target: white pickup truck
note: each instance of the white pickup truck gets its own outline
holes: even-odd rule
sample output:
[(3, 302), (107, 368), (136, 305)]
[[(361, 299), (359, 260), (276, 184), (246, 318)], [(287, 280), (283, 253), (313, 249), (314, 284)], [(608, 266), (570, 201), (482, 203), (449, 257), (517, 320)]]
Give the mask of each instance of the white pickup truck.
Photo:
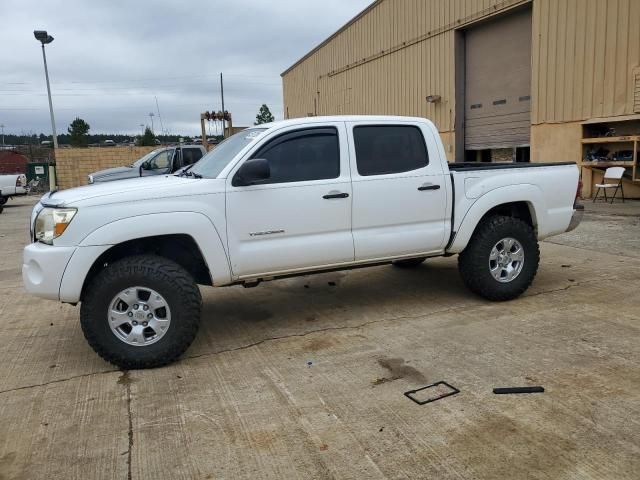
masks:
[(91, 185), (45, 195), (32, 211), (30, 244), (24, 249), (23, 278), (27, 291), (37, 296), (74, 304), (81, 302), (80, 322), (87, 341), (101, 357), (123, 368), (143, 368), (164, 365), (178, 358), (194, 340), (200, 320), (201, 298), (199, 286), (256, 285), (262, 281), (319, 272), (391, 263), (399, 267), (417, 266), (428, 257), (459, 254), (459, 270), (469, 289), (490, 300), (510, 300), (522, 294), (533, 281), (539, 262), (538, 240), (576, 228), (583, 208), (577, 204), (578, 170), (574, 163), (534, 164), (448, 164), (438, 132), (432, 123), (422, 118), (371, 116), (301, 118), (257, 126), (230, 137), (180, 176), (170, 175)]
[(25, 174), (21, 174), (0, 174), (0, 207), (7, 202), (9, 198), (16, 196), (22, 196), (27, 194), (26, 187), (27, 182)]

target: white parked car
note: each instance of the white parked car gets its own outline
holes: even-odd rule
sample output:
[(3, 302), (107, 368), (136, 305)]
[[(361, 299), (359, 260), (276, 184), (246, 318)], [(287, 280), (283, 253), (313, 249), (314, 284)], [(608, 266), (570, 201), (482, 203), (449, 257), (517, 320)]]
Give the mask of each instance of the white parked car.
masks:
[(7, 202), (9, 198), (16, 196), (22, 196), (27, 194), (26, 188), (27, 182), (25, 174), (0, 174), (0, 206), (4, 205)]
[(61, 191), (43, 197), (32, 212), (32, 242), (24, 249), (23, 276), (26, 289), (36, 296), (73, 304), (80, 302), (80, 322), (88, 342), (103, 358), (125, 369), (161, 366), (178, 358), (193, 341), (200, 321), (201, 297), (198, 286), (255, 285), (262, 281), (326, 271), (392, 263), (400, 267), (416, 266), (429, 257), (458, 254), (461, 277), (472, 291), (490, 300), (510, 300), (522, 294), (532, 282), (539, 264), (538, 240), (575, 228), (582, 215), (581, 206), (576, 204), (579, 171), (574, 163), (534, 164), (448, 164), (438, 132), (432, 123), (422, 118), (370, 116), (298, 118), (250, 128), (227, 139), (181, 176), (168, 175), (111, 182)]

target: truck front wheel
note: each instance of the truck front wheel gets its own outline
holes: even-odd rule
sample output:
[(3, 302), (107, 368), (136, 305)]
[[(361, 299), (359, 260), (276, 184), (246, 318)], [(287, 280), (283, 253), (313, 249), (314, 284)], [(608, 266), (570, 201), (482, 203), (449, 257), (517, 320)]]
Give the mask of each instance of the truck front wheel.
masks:
[(533, 228), (522, 220), (507, 216), (493, 216), (481, 221), (465, 249), (459, 256), (459, 271), (466, 286), (475, 293), (489, 300), (500, 301), (510, 300), (518, 297), (530, 286), (537, 272), (539, 261), (539, 249), (537, 239)]
[(201, 309), (201, 296), (198, 287), (188, 272), (174, 261), (153, 255), (139, 255), (125, 258), (106, 266), (91, 282), (86, 288), (80, 311), (81, 325), (85, 337), (92, 348), (105, 360), (124, 369), (136, 369), (157, 367), (171, 363), (187, 350), (195, 337), (199, 326)]

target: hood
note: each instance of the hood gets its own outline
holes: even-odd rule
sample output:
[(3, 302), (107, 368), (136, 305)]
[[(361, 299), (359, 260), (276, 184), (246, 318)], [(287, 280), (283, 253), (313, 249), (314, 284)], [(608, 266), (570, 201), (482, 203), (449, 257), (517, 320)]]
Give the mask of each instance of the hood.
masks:
[(103, 204), (133, 202), (158, 198), (174, 197), (223, 192), (225, 183), (223, 179), (196, 179), (189, 177), (179, 177), (172, 175), (160, 175), (151, 177), (138, 177), (115, 182), (108, 182), (89, 185), (51, 193), (42, 197), (41, 204), (49, 206), (74, 206), (80, 203), (85, 204)]
[(116, 167), (95, 172), (91, 174), (95, 182), (101, 182), (131, 178), (139, 177), (139, 169), (134, 167)]

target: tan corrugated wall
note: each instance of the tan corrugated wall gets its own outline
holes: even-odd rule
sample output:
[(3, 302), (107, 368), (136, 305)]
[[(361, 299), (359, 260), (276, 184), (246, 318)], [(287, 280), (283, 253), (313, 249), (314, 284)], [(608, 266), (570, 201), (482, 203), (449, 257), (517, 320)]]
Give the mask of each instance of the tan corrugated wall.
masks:
[(533, 0), (533, 68), (532, 91), (533, 97), (532, 124), (582, 120), (590, 118), (633, 114), (633, 68), (640, 64), (640, 0)]
[[(382, 0), (306, 58), (283, 74), (283, 85), (285, 116), (296, 117), (311, 114), (391, 114), (416, 115), (432, 119), (441, 132), (453, 131), (455, 118), (454, 29), (528, 1), (515, 0)], [(640, 0), (533, 0), (532, 91), (532, 123), (561, 122), (633, 113), (633, 68), (640, 64)], [(434, 106), (423, 99), (430, 94), (441, 95), (442, 101)]]
[[(320, 48), (283, 75), (285, 114), (291, 118), (311, 114), (397, 114), (422, 116), (433, 120), (441, 132), (453, 131), (454, 125), (455, 100), (454, 95), (454, 30), (461, 25), (528, 1), (526, 0), (382, 0)], [(427, 104), (425, 97), (432, 94), (442, 96), (439, 104)]]

